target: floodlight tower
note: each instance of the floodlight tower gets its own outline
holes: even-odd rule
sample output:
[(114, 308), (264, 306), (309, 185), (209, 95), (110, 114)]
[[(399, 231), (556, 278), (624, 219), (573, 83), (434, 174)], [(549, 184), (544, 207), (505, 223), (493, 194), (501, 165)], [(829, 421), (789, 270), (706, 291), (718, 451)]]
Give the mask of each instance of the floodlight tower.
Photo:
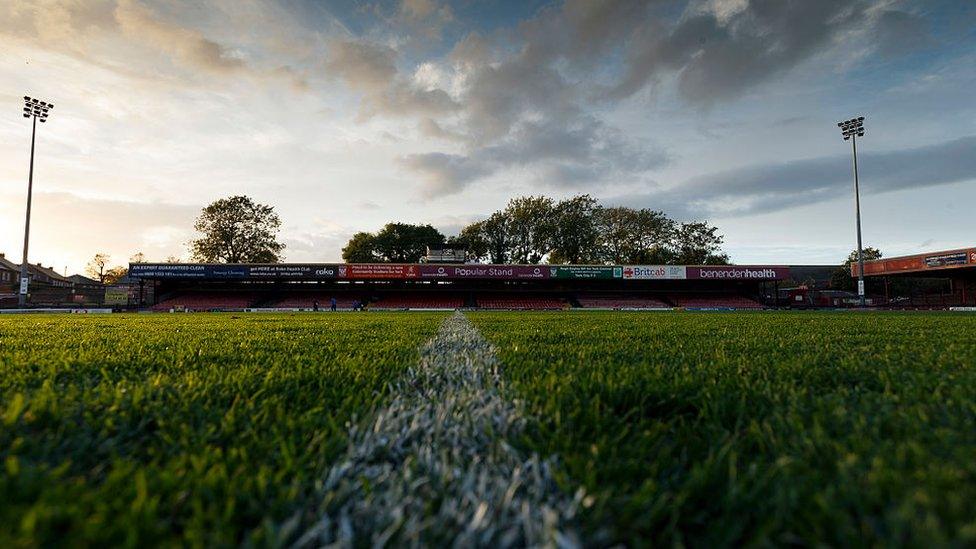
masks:
[(858, 276), (858, 290), (860, 307), (865, 307), (866, 303), (865, 296), (864, 269), (860, 208), (856, 142), (858, 137), (864, 137), (863, 116), (846, 120), (838, 123), (845, 141), (850, 140), (852, 144), (856, 224), (857, 240)]
[(28, 189), (26, 215), (24, 238), (23, 255), (21, 265), (21, 276), (18, 301), (21, 308), (26, 306), (27, 301), (29, 277), (28, 266), (28, 252), (31, 208), (35, 142), (37, 122), (45, 123), (54, 105), (28, 96), (24, 96), (25, 105), (23, 111), (24, 118), (32, 118), (32, 132)]

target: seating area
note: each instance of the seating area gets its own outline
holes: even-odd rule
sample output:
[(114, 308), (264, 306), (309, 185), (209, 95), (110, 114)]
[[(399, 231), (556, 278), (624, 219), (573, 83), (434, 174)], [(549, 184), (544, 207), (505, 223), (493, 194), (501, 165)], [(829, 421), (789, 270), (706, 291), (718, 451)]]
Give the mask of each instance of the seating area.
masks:
[(204, 311), (241, 309), (249, 307), (258, 299), (253, 293), (239, 292), (209, 292), (207, 293), (188, 293), (170, 297), (160, 302), (153, 307), (153, 311), (167, 311), (171, 309), (193, 311)]
[(712, 293), (635, 294), (621, 293), (582, 293), (571, 297), (529, 293), (507, 293), (495, 292), (471, 295), (460, 292), (382, 292), (378, 298), (352, 293), (312, 291), (288, 295), (241, 291), (187, 291), (171, 295), (151, 308), (155, 311), (183, 310), (191, 311), (238, 310), (248, 308), (312, 309), (316, 300), (321, 311), (329, 311), (332, 297), (336, 297), (338, 310), (352, 310), (358, 302), (370, 310), (440, 309), (449, 310), (471, 307), (490, 310), (556, 310), (569, 309), (576, 305), (583, 309), (628, 310), (684, 308), (693, 309), (761, 309), (764, 305), (743, 295)]
[(552, 297), (526, 296), (500, 294), (498, 295), (487, 295), (477, 297), (477, 306), (484, 309), (517, 310), (558, 310), (568, 308), (568, 304), (564, 299)]
[(374, 310), (397, 309), (455, 309), (463, 307), (464, 303), (464, 299), (458, 295), (446, 294), (441, 295), (435, 294), (404, 294), (402, 295), (393, 295), (383, 297), (369, 305), (369, 309)]
[(616, 309), (650, 309), (669, 308), (672, 306), (662, 299), (651, 296), (630, 296), (621, 294), (613, 295), (590, 295), (584, 294), (576, 298), (581, 308)]
[(320, 309), (328, 311), (331, 307), (331, 298), (336, 297), (336, 306), (338, 310), (352, 310), (357, 303), (362, 304), (365, 299), (361, 296), (354, 296), (338, 294), (324, 293), (319, 293), (315, 294), (300, 294), (286, 297), (272, 302), (265, 306), (272, 308), (295, 308), (312, 309), (317, 300)]
[(722, 295), (696, 294), (680, 295), (674, 295), (672, 299), (677, 306), (685, 308), (723, 308), (746, 309), (762, 309), (763, 305), (753, 300), (746, 297), (735, 295)]

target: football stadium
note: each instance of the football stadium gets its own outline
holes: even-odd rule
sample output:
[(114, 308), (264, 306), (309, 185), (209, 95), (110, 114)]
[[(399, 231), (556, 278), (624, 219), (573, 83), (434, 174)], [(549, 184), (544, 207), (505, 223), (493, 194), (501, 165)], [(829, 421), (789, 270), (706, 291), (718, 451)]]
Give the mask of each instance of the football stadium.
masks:
[(976, 3), (972, 0), (478, 0), (0, 0), (0, 548), (519, 548), (976, 547), (976, 108)]

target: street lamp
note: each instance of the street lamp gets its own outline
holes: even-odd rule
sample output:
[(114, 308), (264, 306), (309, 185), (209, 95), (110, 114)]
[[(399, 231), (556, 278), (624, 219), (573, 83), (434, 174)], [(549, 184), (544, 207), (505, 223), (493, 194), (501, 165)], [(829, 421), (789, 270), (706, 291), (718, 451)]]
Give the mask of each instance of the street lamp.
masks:
[(865, 307), (865, 292), (863, 251), (861, 231), (861, 225), (857, 160), (857, 155), (856, 142), (858, 137), (863, 137), (865, 132), (863, 125), (864, 117), (861, 116), (838, 123), (845, 141), (850, 140), (852, 143), (856, 224), (857, 240), (858, 268), (858, 286), (859, 302), (861, 307)]
[(28, 269), (28, 251), (32, 194), (32, 187), (36, 130), (38, 121), (45, 123), (54, 105), (28, 96), (24, 96), (25, 105), (23, 111), (24, 118), (32, 118), (32, 132), (28, 189), (26, 215), (23, 254), (21, 266), (21, 276), (19, 292), (19, 306), (22, 308), (26, 306), (28, 291), (29, 276)]

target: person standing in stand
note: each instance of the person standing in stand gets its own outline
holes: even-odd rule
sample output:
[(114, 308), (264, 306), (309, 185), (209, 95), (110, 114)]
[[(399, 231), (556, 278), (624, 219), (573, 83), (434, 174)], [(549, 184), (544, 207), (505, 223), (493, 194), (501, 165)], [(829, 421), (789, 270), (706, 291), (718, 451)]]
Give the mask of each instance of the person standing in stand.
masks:
[(332, 312), (335, 312), (337, 309), (337, 301), (334, 295), (331, 299), (330, 306)]

